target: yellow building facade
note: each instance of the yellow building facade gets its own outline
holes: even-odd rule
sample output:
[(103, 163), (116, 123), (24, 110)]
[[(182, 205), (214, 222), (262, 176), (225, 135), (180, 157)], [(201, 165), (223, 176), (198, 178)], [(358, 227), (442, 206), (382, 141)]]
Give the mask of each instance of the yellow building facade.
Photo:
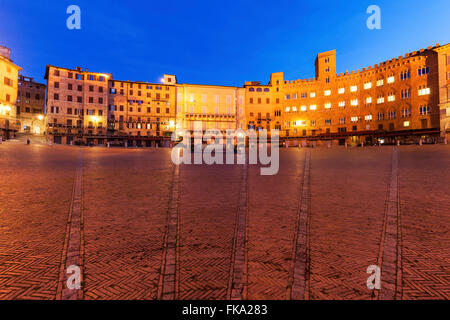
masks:
[(14, 64), (10, 57), (10, 49), (2, 46), (0, 46), (0, 136), (4, 140), (9, 139), (14, 137), (19, 128), (17, 124), (17, 108), (16, 104), (17, 100), (18, 84), (18, 74), (21, 69), (20, 67)]
[(245, 117), (245, 88), (209, 85), (187, 84), (176, 84), (177, 96), (177, 128), (192, 131), (197, 128), (197, 124), (203, 131), (210, 130), (219, 130), (224, 133), (228, 130), (235, 130), (244, 127)]

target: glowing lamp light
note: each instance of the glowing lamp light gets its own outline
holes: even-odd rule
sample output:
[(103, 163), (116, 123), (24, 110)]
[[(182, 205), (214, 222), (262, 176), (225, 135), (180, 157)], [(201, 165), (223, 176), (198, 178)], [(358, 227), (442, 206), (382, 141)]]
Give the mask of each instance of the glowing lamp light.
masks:
[(42, 121), (44, 117), (42, 116), (44, 115), (38, 115), (38, 118), (37, 116), (38, 120)]
[(172, 120), (169, 121), (169, 125), (172, 129), (175, 125), (175, 122)]
[(7, 112), (11, 111), (11, 108), (8, 104), (5, 108), (5, 109)]
[(162, 83), (164, 83), (164, 78), (161, 78), (160, 81)]
[(98, 121), (98, 118), (95, 116), (93, 116), (92, 119), (95, 123), (96, 122)]

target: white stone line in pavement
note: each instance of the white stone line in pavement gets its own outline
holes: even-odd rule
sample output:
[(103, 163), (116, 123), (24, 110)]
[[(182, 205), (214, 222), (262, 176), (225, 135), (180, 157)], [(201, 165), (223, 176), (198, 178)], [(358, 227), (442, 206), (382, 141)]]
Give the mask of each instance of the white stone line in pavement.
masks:
[(379, 263), (381, 266), (381, 286), (379, 294), (379, 299), (386, 300), (401, 299), (402, 276), (401, 269), (401, 230), (400, 208), (399, 197), (398, 174), (398, 147), (394, 147), (392, 155), (392, 168), (385, 212), (384, 225), (381, 241), (381, 246), (379, 258)]
[(163, 249), (163, 257), (161, 267), (161, 271), (158, 290), (158, 299), (165, 300), (172, 300), (177, 299), (178, 287), (178, 253), (179, 231), (179, 206), (180, 184), (180, 170), (179, 165), (174, 165), (173, 171), (172, 184), (168, 209), (165, 241)]
[(57, 299), (68, 300), (76, 300), (83, 299), (83, 254), (84, 254), (82, 201), (83, 191), (82, 185), (83, 181), (83, 157), (82, 152), (80, 149), (77, 165), (74, 184), (72, 197), (68, 217), (64, 247), (61, 259), (60, 273), (57, 291)]
[(310, 209), (310, 164), (311, 152), (308, 148), (305, 155), (305, 159), (302, 184), (300, 192), (299, 204), (297, 212), (297, 219), (292, 256), (292, 264), (287, 291), (287, 299), (298, 300), (309, 299), (309, 231)]
[(246, 162), (242, 167), (241, 174), (241, 178), (239, 194), (239, 206), (236, 215), (236, 222), (232, 253), (232, 261), (230, 271), (230, 277), (227, 295), (228, 299), (235, 300), (244, 300), (247, 296), (247, 230), (248, 208), (248, 165)]

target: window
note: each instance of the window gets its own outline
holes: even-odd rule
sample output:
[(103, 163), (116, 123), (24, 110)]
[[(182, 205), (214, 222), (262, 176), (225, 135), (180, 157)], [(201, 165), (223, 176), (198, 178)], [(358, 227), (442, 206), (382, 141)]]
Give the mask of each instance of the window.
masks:
[(372, 87), (372, 83), (370, 82), (368, 82), (364, 84), (364, 89), (366, 90), (371, 88)]
[(365, 121), (372, 121), (372, 115), (365, 115)]
[(385, 115), (384, 112), (380, 112), (379, 114), (378, 112), (378, 120), (381, 121), (385, 119)]
[(345, 117), (341, 117), (340, 119), (339, 117), (339, 124), (342, 124), (340, 125), (345, 124)]
[(371, 104), (372, 102), (372, 97), (367, 97), (365, 101), (366, 104)]
[(403, 123), (404, 127), (409, 127), (410, 126), (410, 122), (408, 121), (404, 121)]
[(402, 81), (410, 78), (410, 71), (403, 71), (405, 72), (401, 72), (400, 76), (400, 80)]
[(384, 84), (384, 80), (383, 79), (379, 79), (378, 81), (377, 79), (377, 87), (379, 87), (383, 85)]
[(429, 74), (429, 67), (421, 67), (423, 68), (419, 68), (418, 71), (418, 75), (421, 76), (428, 74)]
[(292, 99), (296, 100), (298, 97), (297, 93), (293, 93), (295, 94), (292, 94)]
[(331, 119), (325, 119), (325, 125), (331, 125)]
[(331, 90), (325, 90), (324, 92), (324, 96), (330, 96), (331, 94)]
[(391, 76), (387, 78), (387, 83), (390, 84), (395, 82), (395, 77), (393, 76)]
[(430, 88), (423, 87), (419, 86), (418, 95), (420, 96), (425, 95), (429, 95), (430, 93)]
[(285, 112), (290, 112), (290, 107), (286, 107), (285, 110)]
[[(325, 80), (325, 81), (327, 84), (330, 83), (330, 79), (328, 76)], [(328, 71), (327, 70), (327, 72), (328, 72)]]
[(345, 88), (339, 88), (338, 90), (338, 94), (344, 94), (345, 92)]
[(303, 112), (307, 111), (307, 106), (303, 105), (302, 107), (301, 105), (301, 111)]
[(403, 108), (401, 112), (402, 112), (402, 117), (404, 118), (411, 117), (411, 108)]
[(358, 99), (352, 99), (351, 102), (351, 106), (358, 106)]
[(351, 118), (351, 122), (356, 123), (354, 122), (358, 122), (359, 118), (356, 116), (352, 117)]
[(316, 97), (316, 93), (315, 92), (311, 92), (310, 94), (310, 98), (315, 98)]
[(357, 85), (354, 85), (350, 87), (350, 91), (352, 92), (356, 92), (357, 90)]
[(324, 108), (327, 109), (331, 109), (331, 103), (325, 103)]
[(54, 96), (54, 100), (59, 100), (59, 94), (55, 93)]
[(290, 95), (288, 94), (286, 95), (285, 96), (285, 100), (290, 100)]
[(395, 94), (391, 93), (392, 94), (388, 95), (388, 102), (392, 102), (395, 101)]
[(307, 94), (308, 93), (304, 92), (302, 94), (301, 92), (301, 97), (302, 99), (307, 98)]
[(255, 90), (255, 89), (251, 87), (250, 89), (249, 87), (249, 92), (254, 92)]
[(419, 111), (420, 115), (428, 115), (430, 112), (430, 107), (428, 106), (420, 106)]
[(388, 119), (391, 120), (396, 118), (396, 112), (394, 111), (389, 111), (388, 114)]
[(378, 96), (377, 100), (377, 104), (385, 103), (384, 102), (385, 100), (383, 96)]
[(411, 97), (411, 90), (409, 89), (405, 89), (401, 91), (401, 99), (406, 99)]
[(316, 120), (311, 120), (311, 126), (316, 126)]
[(338, 105), (340, 106), (338, 107), (345, 107), (345, 101), (339, 101)]
[(310, 105), (310, 110), (314, 111), (315, 110), (317, 109), (317, 106), (315, 105)]
[(292, 112), (297, 112), (298, 110), (296, 106), (292, 107)]

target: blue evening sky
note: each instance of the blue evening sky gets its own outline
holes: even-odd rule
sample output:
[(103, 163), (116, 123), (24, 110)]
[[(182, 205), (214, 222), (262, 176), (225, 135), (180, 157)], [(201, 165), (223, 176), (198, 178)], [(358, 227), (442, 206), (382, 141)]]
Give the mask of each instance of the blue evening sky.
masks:
[[(177, 75), (178, 82), (242, 86), (245, 81), (260, 81), (267, 84), (271, 72), (283, 71), (287, 80), (314, 78), (314, 61), (318, 52), (337, 49), (337, 73), (363, 68), (436, 43), (444, 44), (450, 42), (450, 0), (415, 0), (301, 1), (297, 0), (255, 1), (195, 1), (162, 1), (74, 0), (68, 1), (0, 0), (0, 44), (11, 48), (13, 61), (23, 68), (22, 73), (43, 82), (46, 64), (72, 68), (79, 66), (97, 72), (112, 72), (114, 79), (157, 82), (164, 73)], [(81, 30), (71, 31), (66, 28), (66, 8), (72, 3), (80, 6), (82, 19)], [(369, 30), (366, 26), (367, 15), (366, 10), (371, 3), (381, 7), (382, 30)]]

